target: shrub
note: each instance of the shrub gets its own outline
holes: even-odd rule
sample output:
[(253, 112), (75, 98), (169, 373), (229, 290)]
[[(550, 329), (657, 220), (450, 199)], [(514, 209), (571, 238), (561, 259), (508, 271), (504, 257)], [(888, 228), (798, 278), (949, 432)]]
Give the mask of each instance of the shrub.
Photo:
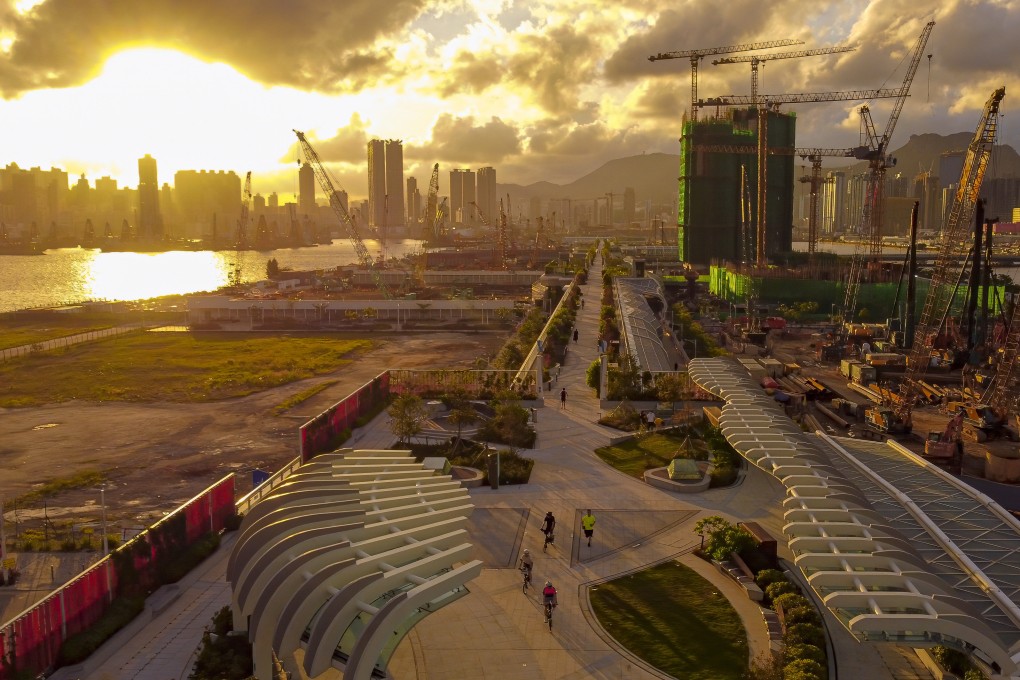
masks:
[(595, 391), (597, 396), (600, 385), (601, 373), (601, 359), (595, 359), (586, 370), (586, 385)]
[(773, 583), (780, 582), (788, 582), (786, 575), (781, 571), (777, 569), (765, 569), (758, 572), (755, 577), (755, 583), (763, 590)]
[(224, 531), (229, 532), (236, 531), (240, 526), (243, 520), (243, 514), (234, 513), (224, 518)]
[(932, 656), (941, 667), (947, 671), (961, 677), (971, 665), (966, 655), (961, 652), (946, 647), (939, 644), (931, 649)]
[(800, 623), (809, 623), (819, 625), (821, 622), (816, 611), (812, 607), (799, 606), (789, 609), (783, 608), (783, 616), (785, 624), (788, 626)]
[(639, 427), (641, 423), (641, 416), (633, 406), (625, 400), (614, 409), (602, 417), (598, 423), (621, 430), (626, 431), (636, 431)]
[(177, 582), (215, 551), (220, 543), (219, 533), (209, 532), (193, 544), (189, 546), (175, 556), (173, 560), (160, 567), (159, 574), (161, 584), (173, 583)]
[(987, 679), (983, 672), (975, 668), (971, 668), (964, 673), (963, 680), (987, 680)]
[(824, 666), (826, 663), (826, 655), (824, 651), (816, 646), (805, 644), (795, 644), (787, 647), (785, 651), (785, 659), (788, 663), (800, 659), (807, 659), (812, 660)]
[(816, 661), (808, 659), (798, 659), (789, 663), (784, 666), (784, 680), (791, 680), (795, 678), (798, 680), (806, 680), (811, 679), (824, 680), (827, 675), (826, 668)]
[[(500, 484), (526, 484), (530, 479), (530, 475), (534, 466), (534, 460), (520, 456), (514, 452), (506, 451), (500, 451), (500, 467), (499, 472)], [(488, 474), (486, 474), (483, 483), (489, 484)]]
[(79, 663), (87, 658), (107, 640), (144, 610), (145, 597), (118, 597), (112, 602), (110, 607), (104, 615), (94, 625), (83, 631), (70, 637), (62, 644), (58, 653), (57, 667)]
[(783, 609), (783, 611), (803, 606), (811, 606), (810, 600), (798, 593), (788, 593), (779, 596), (771, 601), (774, 607)]
[(723, 465), (723, 466), (714, 466), (711, 472), (710, 488), (714, 488), (732, 485), (736, 481), (738, 474), (737, 469), (731, 466)]
[(773, 583), (766, 587), (765, 593), (769, 600), (773, 602), (779, 597), (785, 594), (790, 593), (799, 594), (799, 589), (793, 584), (787, 581)]
[(195, 664), (188, 680), (242, 680), (251, 676), (253, 668), (251, 649), (246, 636), (227, 635), (233, 630), (229, 607), (224, 607), (214, 615), (211, 630), (205, 631)]
[(803, 644), (811, 645), (821, 648), (825, 645), (824, 630), (819, 626), (814, 624), (802, 623), (797, 623), (787, 628), (784, 638), (784, 642), (788, 645)]

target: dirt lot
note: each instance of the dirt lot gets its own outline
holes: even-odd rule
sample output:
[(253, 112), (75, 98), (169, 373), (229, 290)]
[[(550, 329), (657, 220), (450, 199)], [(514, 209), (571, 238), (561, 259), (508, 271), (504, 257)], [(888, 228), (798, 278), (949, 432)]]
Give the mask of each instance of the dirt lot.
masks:
[[(0, 409), (0, 496), (10, 499), (27, 492), (40, 483), (95, 469), (108, 475), (106, 499), (111, 527), (145, 526), (230, 471), (245, 473), (255, 468), (273, 471), (297, 455), (299, 425), (356, 389), (386, 368), (470, 367), (478, 357), (493, 354), (504, 342), (505, 334), (426, 333), (418, 336), (373, 338), (377, 346), (338, 373), (287, 385), (244, 398), (208, 404), (67, 403), (27, 409)], [(99, 493), (95, 488), (64, 492), (48, 500), (46, 511), (50, 519), (67, 518), (79, 522), (99, 519)], [(288, 397), (314, 384), (339, 378), (339, 382), (280, 416), (272, 416), (272, 409)], [(43, 511), (19, 508), (19, 520), (26, 521)], [(250, 487), (250, 474), (238, 475), (239, 490)], [(13, 533), (11, 513), (7, 515), (9, 537)]]

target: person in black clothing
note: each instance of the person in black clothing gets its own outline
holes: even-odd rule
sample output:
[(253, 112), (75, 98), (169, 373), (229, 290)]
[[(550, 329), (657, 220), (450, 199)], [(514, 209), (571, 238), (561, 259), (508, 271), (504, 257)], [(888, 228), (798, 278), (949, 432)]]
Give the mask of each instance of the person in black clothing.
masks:
[(578, 341), (579, 334), (577, 329), (575, 328), (573, 332), (573, 339), (575, 343)]
[(545, 544), (552, 543), (556, 521), (553, 514), (550, 510), (544, 518), (542, 528), (541, 530), (545, 536)]

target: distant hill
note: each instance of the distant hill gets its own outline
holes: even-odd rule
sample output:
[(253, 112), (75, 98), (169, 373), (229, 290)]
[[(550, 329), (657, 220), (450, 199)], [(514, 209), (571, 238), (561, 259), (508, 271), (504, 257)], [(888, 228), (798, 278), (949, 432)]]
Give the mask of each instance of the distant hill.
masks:
[[(907, 143), (895, 150), (891, 154), (897, 161), (896, 167), (889, 171), (911, 176), (930, 170), (936, 175), (939, 171), (939, 158), (942, 153), (952, 151), (965, 151), (973, 137), (973, 132), (961, 132), (949, 135), (930, 133), (911, 135)], [(1020, 156), (1011, 146), (1001, 145), (994, 148), (986, 177), (990, 178), (1013, 177), (1020, 176)], [(862, 162), (852, 165), (854, 173), (863, 172), (867, 164)], [(951, 178), (950, 183), (955, 183), (958, 178)]]
[[(680, 160), (678, 154), (650, 153), (610, 160), (597, 169), (568, 184), (556, 184), (544, 181), (527, 185), (511, 184), (497, 184), (497, 196), (505, 196), (508, 192), (515, 203), (536, 197), (544, 199), (565, 198), (580, 200), (602, 197), (608, 192), (621, 193), (628, 187), (634, 187), (637, 201), (650, 199), (659, 201), (676, 195)], [(906, 143), (891, 153), (898, 163), (890, 172), (899, 172), (911, 176), (930, 169), (938, 174), (940, 154), (950, 151), (965, 150), (973, 137), (973, 132), (961, 132), (949, 135), (930, 133), (912, 135)], [(1009, 145), (995, 146), (986, 177), (1020, 177), (1020, 154)], [(855, 174), (865, 171), (866, 163), (862, 162), (847, 167)]]
[(497, 184), (497, 196), (503, 196), (508, 192), (514, 202), (529, 200), (533, 197), (544, 198), (568, 198), (579, 200), (603, 197), (607, 193), (622, 193), (627, 186), (634, 188), (637, 201), (649, 199), (660, 200), (676, 195), (679, 172), (679, 154), (649, 153), (612, 160), (593, 171), (568, 184), (559, 185), (548, 182), (539, 182), (527, 185), (509, 184)]

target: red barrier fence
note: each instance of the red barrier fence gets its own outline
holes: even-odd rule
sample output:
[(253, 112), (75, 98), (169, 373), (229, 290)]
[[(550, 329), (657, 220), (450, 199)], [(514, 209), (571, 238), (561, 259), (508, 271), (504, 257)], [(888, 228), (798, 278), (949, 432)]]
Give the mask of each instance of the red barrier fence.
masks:
[(345, 398), (303, 425), (299, 429), (301, 457), (302, 462), (306, 462), (318, 454), (334, 450), (339, 447), (338, 439), (345, 430), (352, 430), (358, 418), (368, 414), (377, 405), (389, 396), (390, 374), (387, 370)]
[(156, 584), (159, 570), (175, 557), (175, 552), (190, 545), (210, 531), (222, 531), (227, 517), (234, 513), (234, 477), (231, 473), (102, 559), (87, 570), (5, 625), (0, 630), (0, 680), (11, 680), (18, 672), (41, 673), (54, 667), (62, 642), (96, 623), (107, 610), (113, 599), (135, 584), (143, 588)]

